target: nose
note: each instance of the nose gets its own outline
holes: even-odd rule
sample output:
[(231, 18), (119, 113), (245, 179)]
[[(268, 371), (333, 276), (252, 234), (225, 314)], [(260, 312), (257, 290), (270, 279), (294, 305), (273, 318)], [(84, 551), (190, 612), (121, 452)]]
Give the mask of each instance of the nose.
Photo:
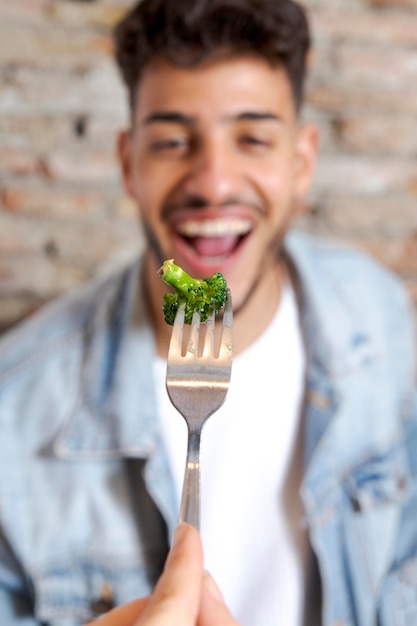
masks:
[(241, 177), (240, 168), (237, 157), (224, 141), (212, 139), (199, 147), (190, 160), (190, 168), (184, 182), (184, 191), (188, 194), (203, 199), (206, 204), (213, 205), (221, 204), (238, 194)]

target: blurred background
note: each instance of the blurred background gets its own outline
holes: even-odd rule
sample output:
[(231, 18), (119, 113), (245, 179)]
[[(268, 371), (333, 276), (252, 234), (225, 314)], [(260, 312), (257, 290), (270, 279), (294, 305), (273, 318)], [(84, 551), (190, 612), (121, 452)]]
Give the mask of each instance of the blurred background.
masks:
[[(115, 156), (115, 134), (127, 121), (124, 92), (112, 59), (111, 28), (132, 2), (126, 0), (0, 0), (0, 334), (4, 332), (44, 303), (99, 274), (106, 273), (135, 252), (142, 240), (133, 205), (123, 194)], [(300, 227), (365, 249), (402, 278), (417, 306), (417, 0), (306, 0), (302, 3), (309, 11), (314, 41), (304, 118), (317, 124), (321, 133), (320, 158), (314, 188), (308, 200), (310, 211)]]

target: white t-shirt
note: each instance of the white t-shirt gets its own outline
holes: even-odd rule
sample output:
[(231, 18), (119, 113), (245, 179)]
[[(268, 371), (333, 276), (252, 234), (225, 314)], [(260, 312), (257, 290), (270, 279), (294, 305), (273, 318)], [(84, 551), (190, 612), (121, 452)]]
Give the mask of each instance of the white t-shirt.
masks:
[[(305, 359), (294, 293), (290, 286), (286, 285), (275, 317), (262, 336), (243, 353), (234, 358), (230, 388), (224, 405), (207, 421), (203, 431), (201, 454), (201, 526), (206, 568), (216, 580), (233, 615), (244, 626), (302, 626), (308, 553), (306, 533), (303, 527), (298, 491), (302, 463), (297, 439), (304, 384)], [(165, 387), (166, 362), (158, 357), (155, 367), (160, 403), (161, 427), (175, 483), (179, 507), (185, 463), (187, 433), (185, 421), (170, 403)]]

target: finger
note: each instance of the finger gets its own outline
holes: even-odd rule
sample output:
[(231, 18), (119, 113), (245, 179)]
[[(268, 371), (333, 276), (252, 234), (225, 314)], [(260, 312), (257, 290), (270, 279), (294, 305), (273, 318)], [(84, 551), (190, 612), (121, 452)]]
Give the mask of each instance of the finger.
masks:
[(125, 605), (116, 608), (101, 616), (94, 621), (87, 624), (84, 626), (133, 626), (144, 610), (148, 602), (149, 598), (143, 598), (131, 602)]
[(213, 624), (221, 624), (221, 626), (239, 626), (238, 622), (233, 617), (227, 607), (220, 591), (213, 579), (209, 574), (205, 573), (203, 579), (199, 617), (197, 622), (198, 626), (213, 626)]
[(172, 548), (167, 559), (164, 571), (146, 608), (136, 625), (157, 626), (195, 626), (199, 609), (203, 569), (203, 556), (201, 540), (198, 531), (193, 527), (187, 524), (182, 524), (177, 527)]

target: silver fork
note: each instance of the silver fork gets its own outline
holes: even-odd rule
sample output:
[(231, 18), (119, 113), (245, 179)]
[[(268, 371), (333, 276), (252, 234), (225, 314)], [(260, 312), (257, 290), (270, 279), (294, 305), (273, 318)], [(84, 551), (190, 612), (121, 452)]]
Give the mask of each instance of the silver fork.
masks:
[[(202, 429), (206, 420), (221, 407), (226, 397), (230, 382), (232, 361), (232, 322), (233, 318), (230, 292), (229, 290), (224, 310), (220, 340), (216, 344), (214, 308), (207, 319), (202, 354), (199, 350), (200, 316), (195, 313), (191, 324), (187, 346), (184, 353), (182, 348), (184, 331), (184, 305), (179, 307), (174, 323), (169, 347), (166, 380), (167, 391), (172, 404), (186, 420), (188, 431), (187, 455), (179, 517), (179, 522), (186, 522), (199, 528), (200, 522), (200, 446)], [(215, 345), (220, 345), (216, 354)]]

